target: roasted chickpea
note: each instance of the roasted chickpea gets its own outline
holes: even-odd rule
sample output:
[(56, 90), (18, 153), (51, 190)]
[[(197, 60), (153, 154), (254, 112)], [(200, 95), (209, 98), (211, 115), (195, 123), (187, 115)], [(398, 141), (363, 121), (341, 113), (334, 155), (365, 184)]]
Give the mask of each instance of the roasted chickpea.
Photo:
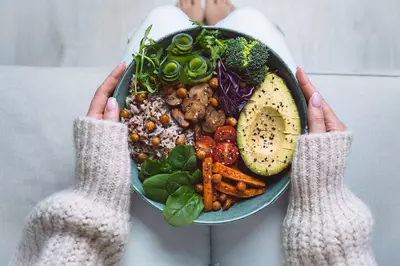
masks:
[(140, 153), (138, 156), (139, 161), (142, 162), (143, 162), (148, 159), (148, 155), (144, 153)]
[(195, 187), (195, 191), (199, 194), (203, 194), (204, 188), (202, 184), (196, 184)]
[(210, 79), (209, 84), (213, 89), (217, 89), (218, 85), (218, 79), (216, 77), (212, 77), (214, 78)]
[(237, 183), (236, 187), (238, 191), (242, 191), (246, 190), (246, 184), (243, 182), (241, 181)]
[(135, 100), (140, 103), (144, 101), (146, 98), (146, 93), (140, 93), (139, 95), (138, 93), (135, 97)]
[(129, 113), (126, 109), (122, 109), (124, 110), (120, 111), (120, 117), (124, 118), (128, 118), (129, 117)]
[(175, 85), (176, 89), (185, 88), (185, 85), (181, 83), (177, 84), (176, 87)]
[(167, 114), (164, 114), (160, 116), (159, 120), (162, 125), (167, 126), (169, 124), (170, 118)]
[(219, 201), (215, 201), (215, 203), (214, 201), (212, 207), (214, 211), (219, 211), (221, 208), (221, 203)]
[(232, 126), (232, 127), (236, 127), (237, 123), (237, 120), (236, 119), (232, 117), (228, 117), (226, 120), (226, 124)]
[(212, 182), (217, 184), (220, 183), (221, 183), (222, 179), (222, 175), (220, 174), (213, 174), (212, 177)]
[(176, 93), (177, 97), (181, 98), (183, 99), (187, 97), (187, 90), (184, 88), (179, 88)]
[(156, 126), (154, 122), (152, 121), (148, 121), (145, 126), (148, 131), (154, 131), (154, 130)]
[(219, 201), (221, 202), (225, 202), (227, 198), (227, 195), (222, 193), (221, 193), (219, 197)]
[(140, 136), (138, 134), (134, 133), (132, 133), (131, 135), (130, 133), (130, 138), (132, 142), (138, 142), (140, 140)]
[(209, 102), (213, 107), (217, 107), (219, 104), (217, 99), (213, 97), (209, 99)]
[(176, 145), (184, 145), (186, 142), (186, 137), (184, 136), (179, 136), (176, 141)]
[(151, 140), (152, 145), (157, 146), (161, 145), (160, 144), (160, 138), (156, 137), (153, 137)]
[(207, 154), (206, 153), (206, 152), (202, 150), (198, 150), (196, 153), (197, 158), (201, 160), (204, 160), (205, 159)]

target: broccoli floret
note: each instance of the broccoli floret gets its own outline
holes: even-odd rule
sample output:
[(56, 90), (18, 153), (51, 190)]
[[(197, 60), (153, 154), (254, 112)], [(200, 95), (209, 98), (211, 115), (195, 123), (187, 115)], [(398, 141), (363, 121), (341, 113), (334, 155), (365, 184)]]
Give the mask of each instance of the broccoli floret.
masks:
[(243, 75), (248, 82), (252, 84), (257, 85), (263, 82), (265, 78), (267, 72), (265, 69), (268, 57), (268, 49), (265, 45), (258, 41), (249, 41), (242, 37), (236, 37), (238, 38), (230, 39), (227, 43), (227, 48), (224, 56), (223, 61), (226, 67), (230, 70), (239, 74)]

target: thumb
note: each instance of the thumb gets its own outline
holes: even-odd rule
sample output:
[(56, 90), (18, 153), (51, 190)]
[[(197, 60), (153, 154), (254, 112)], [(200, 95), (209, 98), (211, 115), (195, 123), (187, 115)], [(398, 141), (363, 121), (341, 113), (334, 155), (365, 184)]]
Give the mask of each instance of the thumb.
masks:
[(109, 97), (105, 108), (104, 113), (103, 119), (105, 120), (114, 121), (119, 121), (119, 109), (118, 104), (115, 98), (113, 97)]
[(313, 93), (309, 101), (308, 108), (308, 119), (309, 123), (310, 133), (325, 133), (326, 131), (324, 114), (323, 112), (322, 105), (323, 101), (321, 95), (318, 93)]

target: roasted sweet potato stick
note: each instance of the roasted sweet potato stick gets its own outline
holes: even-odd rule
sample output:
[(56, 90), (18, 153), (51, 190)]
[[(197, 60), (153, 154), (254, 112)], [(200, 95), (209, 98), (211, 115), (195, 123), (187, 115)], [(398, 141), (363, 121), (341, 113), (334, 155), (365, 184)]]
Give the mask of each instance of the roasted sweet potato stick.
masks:
[(213, 166), (213, 172), (216, 173), (220, 174), (224, 177), (232, 180), (240, 182), (241, 181), (252, 186), (261, 188), (265, 187), (265, 183), (257, 179), (247, 175), (239, 171), (232, 168), (226, 166), (218, 162), (215, 162)]
[(248, 198), (256, 196), (264, 193), (265, 192), (265, 188), (247, 189), (243, 191), (239, 191), (236, 187), (225, 182), (220, 182), (222, 183), (214, 184), (214, 188), (219, 191), (228, 195), (231, 195), (240, 198)]
[(212, 175), (212, 158), (205, 158), (202, 165), (203, 179), (203, 186), (204, 192), (203, 197), (204, 207), (204, 211), (208, 211), (212, 210), (213, 198), (213, 193), (211, 177)]

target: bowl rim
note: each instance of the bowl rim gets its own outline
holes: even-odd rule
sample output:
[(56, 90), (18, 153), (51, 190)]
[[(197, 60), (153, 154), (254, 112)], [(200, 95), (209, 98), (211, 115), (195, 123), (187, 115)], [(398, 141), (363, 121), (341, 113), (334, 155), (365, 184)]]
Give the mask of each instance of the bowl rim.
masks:
[[(258, 212), (277, 201), (277, 199), (281, 197), (288, 188), (290, 183), (290, 177), (291, 171), (288, 172), (289, 177), (283, 184), (282, 188), (268, 201), (262, 204), (257, 208), (239, 216), (222, 220), (212, 221), (203, 221), (198, 219), (194, 220), (194, 224), (207, 225), (220, 225), (229, 224), (246, 218)], [(269, 52), (274, 54), (288, 74), (293, 81), (294, 79), (295, 89), (297, 90), (299, 97), (299, 101), (300, 107), (307, 111), (307, 106), (305, 98), (301, 91), (300, 86), (296, 78), (284, 60), (271, 48), (267, 45)], [(164, 204), (155, 202), (147, 198), (133, 182), (131, 182), (131, 186), (136, 193), (146, 202), (151, 206), (162, 212), (163, 208), (160, 206)], [(218, 30), (235, 34), (242, 36), (248, 39), (257, 40), (263, 43), (263, 42), (245, 33), (227, 28), (212, 26), (202, 26), (205, 28), (212, 30)], [(114, 96), (118, 94), (123, 80), (127, 78), (128, 71), (136, 62), (132, 60), (125, 71), (117, 85), (113, 95)], [(180, 33), (195, 30), (196, 26), (187, 28), (172, 32), (156, 40), (157, 44), (165, 39)], [(308, 133), (308, 127), (307, 112), (305, 112), (305, 120), (300, 122), (304, 125), (301, 134)], [(133, 166), (134, 161), (130, 157), (131, 167)]]

